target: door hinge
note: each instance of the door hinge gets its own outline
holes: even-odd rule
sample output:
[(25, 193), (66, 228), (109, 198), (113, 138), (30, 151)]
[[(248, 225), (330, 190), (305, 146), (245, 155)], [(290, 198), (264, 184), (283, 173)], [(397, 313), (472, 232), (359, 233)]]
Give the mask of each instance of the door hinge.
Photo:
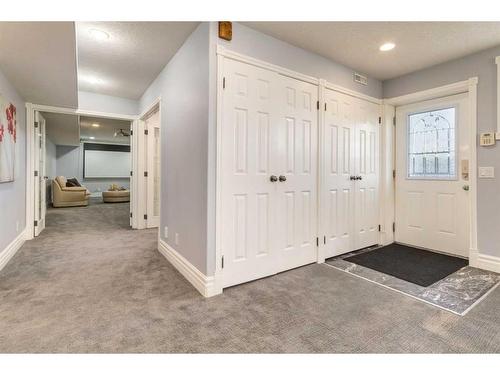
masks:
[(396, 170), (393, 170), (393, 174), (392, 172), (393, 176), (394, 179), (396, 176)]
[(326, 236), (324, 236), (324, 243), (326, 246)]
[(379, 116), (378, 121), (380, 125), (382, 121), (382, 118)]
[(148, 131), (146, 128), (144, 131), (145, 136), (146, 135), (148, 135)]
[(396, 126), (396, 117), (393, 117), (393, 125)]
[(320, 103), (318, 100), (317, 102), (317, 109), (318, 111), (320, 107)]
[(38, 226), (38, 221), (36, 220), (35, 219), (34, 224), (35, 227)]
[(133, 216), (132, 212), (130, 212), (130, 218), (134, 217)]
[(224, 266), (224, 256), (222, 256), (221, 259), (221, 267), (223, 270)]
[(130, 133), (131, 137), (133, 134), (133, 130), (131, 128)]
[(38, 122), (34, 122), (34, 127), (37, 128), (38, 128), (39, 123)]
[(327, 111), (327, 104), (325, 101), (324, 106), (324, 110)]
[(144, 214), (143, 218), (144, 216), (144, 220), (147, 220), (148, 216), (147, 214)]
[(148, 177), (148, 173), (146, 170), (144, 173), (144, 177)]
[(316, 244), (318, 248), (319, 246), (319, 237), (316, 238)]
[(381, 232), (381, 226), (379, 223), (378, 227), (378, 231)]
[(224, 90), (226, 86), (226, 79), (227, 78), (223, 77), (222, 86)]
[(38, 171), (34, 171), (34, 176), (37, 177), (38, 175)]
[(395, 232), (395, 228), (396, 228), (395, 222), (393, 222), (393, 227), (392, 225), (393, 229), (393, 232)]
[(130, 176), (133, 176), (133, 171), (130, 171)]

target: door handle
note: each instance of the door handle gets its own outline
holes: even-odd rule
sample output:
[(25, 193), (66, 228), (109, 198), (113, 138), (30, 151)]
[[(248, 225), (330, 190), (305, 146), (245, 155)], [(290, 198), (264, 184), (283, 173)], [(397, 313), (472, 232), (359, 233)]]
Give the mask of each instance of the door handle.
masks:
[(469, 185), (464, 185), (462, 188), (464, 189), (462, 190), (469, 191)]
[(357, 177), (355, 176), (350, 176), (350, 180), (352, 181), (357, 179)]
[(362, 180), (362, 176), (356, 176), (357, 181), (358, 180)]
[(278, 180), (277, 176), (273, 175), (270, 176), (270, 181), (273, 182), (277, 182)]
[(281, 182), (285, 182), (287, 180), (286, 176), (282, 175), (279, 176), (279, 181)]

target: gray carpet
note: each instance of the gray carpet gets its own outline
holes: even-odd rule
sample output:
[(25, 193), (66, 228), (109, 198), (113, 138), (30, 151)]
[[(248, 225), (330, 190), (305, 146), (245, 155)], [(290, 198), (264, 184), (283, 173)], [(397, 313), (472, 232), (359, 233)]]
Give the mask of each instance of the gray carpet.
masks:
[(500, 287), (494, 291), (465, 317), (460, 317), (324, 265), (312, 265), (225, 290), (223, 295), (204, 300), (156, 249), (156, 230), (135, 231), (128, 229), (128, 204), (94, 204), (86, 208), (70, 208), (50, 210), (47, 219), (47, 228), (38, 239), (27, 242), (0, 274), (0, 352), (240, 352), (458, 352), (500, 352)]

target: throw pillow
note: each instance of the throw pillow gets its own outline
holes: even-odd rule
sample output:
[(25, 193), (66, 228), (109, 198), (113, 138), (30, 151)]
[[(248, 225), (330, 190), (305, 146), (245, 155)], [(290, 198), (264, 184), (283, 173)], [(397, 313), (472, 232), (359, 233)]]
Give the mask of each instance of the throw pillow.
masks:
[(80, 187), (81, 185), (76, 178), (69, 178), (71, 179), (67, 179), (66, 186), (67, 187)]

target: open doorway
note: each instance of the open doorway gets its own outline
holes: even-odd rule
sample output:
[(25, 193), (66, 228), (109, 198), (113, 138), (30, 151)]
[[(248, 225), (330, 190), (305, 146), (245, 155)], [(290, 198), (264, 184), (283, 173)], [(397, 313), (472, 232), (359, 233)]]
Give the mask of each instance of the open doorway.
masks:
[[(121, 226), (131, 227), (130, 193), (131, 185), (130, 181), (132, 168), (131, 145), (131, 120), (109, 118), (93, 116), (81, 116), (75, 113), (63, 113), (35, 110), (33, 116), (34, 145), (33, 150), (34, 181), (33, 210), (34, 221), (33, 236), (38, 236), (45, 228), (48, 221), (61, 216), (63, 212), (81, 213), (90, 206), (111, 206), (103, 210), (95, 211), (112, 216), (114, 221)], [(61, 215), (53, 215), (57, 210)]]

